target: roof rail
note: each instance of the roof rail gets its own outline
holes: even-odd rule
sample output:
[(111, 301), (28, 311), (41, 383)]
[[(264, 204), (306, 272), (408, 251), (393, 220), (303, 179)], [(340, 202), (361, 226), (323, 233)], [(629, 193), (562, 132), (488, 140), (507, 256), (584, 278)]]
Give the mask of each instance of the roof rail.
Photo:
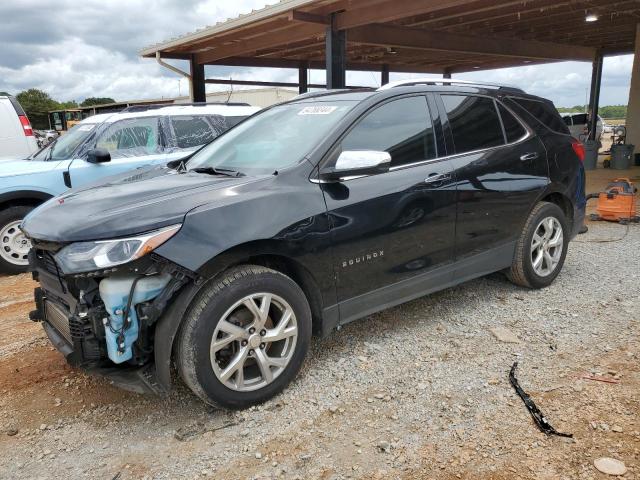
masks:
[(448, 79), (436, 77), (424, 77), (422, 78), (418, 78), (396, 81), (388, 83), (377, 89), (380, 91), (402, 86), (423, 85), (435, 85), (439, 84), (446, 85), (462, 85), (486, 87), (491, 87), (493, 88), (510, 90), (524, 93), (523, 90), (515, 86), (503, 85), (487, 82), (468, 81), (466, 80)]
[(213, 106), (217, 105), (234, 106), (252, 106), (248, 103), (242, 102), (195, 102), (191, 103), (177, 103), (132, 105), (127, 107), (121, 110), (116, 113), (141, 112), (157, 109), (169, 107), (182, 106)]

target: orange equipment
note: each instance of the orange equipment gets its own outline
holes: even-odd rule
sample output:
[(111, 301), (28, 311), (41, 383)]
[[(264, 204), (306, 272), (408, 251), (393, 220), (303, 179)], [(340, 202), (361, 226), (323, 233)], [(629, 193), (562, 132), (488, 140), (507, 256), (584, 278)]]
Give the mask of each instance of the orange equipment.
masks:
[(597, 213), (590, 216), (591, 220), (603, 220), (617, 222), (623, 224), (640, 221), (640, 217), (636, 216), (636, 197), (637, 189), (628, 178), (617, 178), (607, 186), (605, 192), (596, 193), (587, 195), (587, 200), (593, 198), (598, 198), (597, 209)]

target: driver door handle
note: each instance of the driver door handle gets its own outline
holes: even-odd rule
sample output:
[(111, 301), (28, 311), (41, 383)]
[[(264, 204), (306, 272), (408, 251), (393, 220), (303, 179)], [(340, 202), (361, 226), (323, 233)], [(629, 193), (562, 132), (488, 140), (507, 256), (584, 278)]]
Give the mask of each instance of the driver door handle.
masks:
[(451, 179), (451, 175), (448, 173), (439, 174), (437, 173), (431, 173), (424, 181), (425, 183), (434, 186), (438, 186)]
[(539, 156), (537, 152), (528, 152), (530, 153), (526, 153), (520, 156), (520, 160), (523, 161), (527, 161), (534, 160), (538, 159)]

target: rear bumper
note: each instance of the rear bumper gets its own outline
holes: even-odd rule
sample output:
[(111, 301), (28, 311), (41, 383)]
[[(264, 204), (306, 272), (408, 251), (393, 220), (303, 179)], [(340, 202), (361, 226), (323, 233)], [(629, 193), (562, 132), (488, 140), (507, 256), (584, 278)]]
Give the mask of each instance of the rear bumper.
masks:
[(575, 238), (579, 234), (583, 227), (586, 214), (586, 209), (584, 205), (581, 207), (577, 207), (579, 206), (574, 207), (573, 226), (572, 225), (571, 239)]
[(572, 239), (579, 234), (583, 227), (586, 214), (586, 205), (587, 201), (585, 188), (586, 182), (586, 176), (584, 168), (581, 163), (578, 170), (577, 180), (573, 204), (573, 222), (571, 236)]

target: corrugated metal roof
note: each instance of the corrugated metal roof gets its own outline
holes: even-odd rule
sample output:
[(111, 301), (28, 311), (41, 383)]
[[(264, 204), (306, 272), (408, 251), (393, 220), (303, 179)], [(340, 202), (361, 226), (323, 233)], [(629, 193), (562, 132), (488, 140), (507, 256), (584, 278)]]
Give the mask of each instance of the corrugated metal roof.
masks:
[(195, 41), (262, 20), (282, 14), (294, 9), (306, 6), (317, 2), (317, 0), (281, 0), (277, 3), (272, 5), (268, 5), (261, 9), (253, 10), (249, 13), (240, 15), (237, 17), (219, 22), (212, 26), (208, 26), (180, 36), (172, 38), (164, 42), (157, 43), (141, 49), (138, 55), (145, 56), (155, 55), (156, 52), (171, 48), (187, 43)]

